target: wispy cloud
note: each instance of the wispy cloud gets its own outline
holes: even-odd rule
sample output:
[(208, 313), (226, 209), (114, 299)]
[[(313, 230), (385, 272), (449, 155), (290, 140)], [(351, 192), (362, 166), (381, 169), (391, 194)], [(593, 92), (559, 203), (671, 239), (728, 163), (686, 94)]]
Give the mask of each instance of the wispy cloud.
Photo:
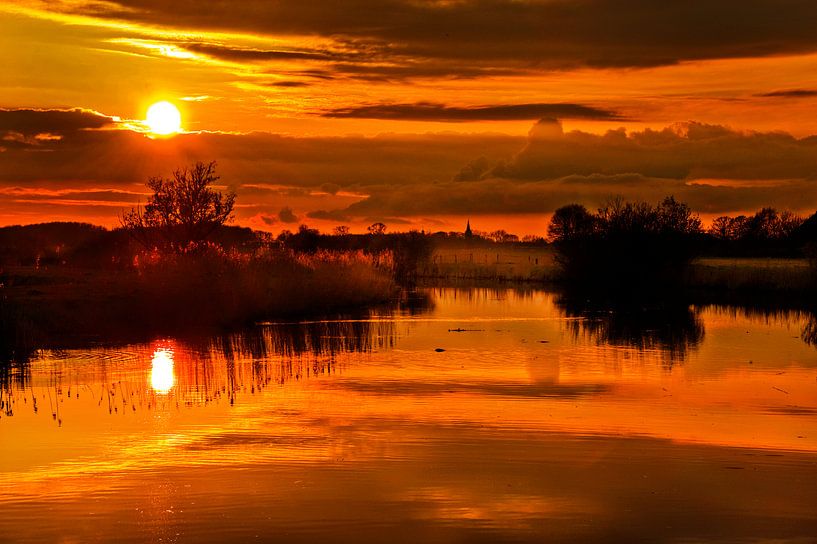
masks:
[[(42, 16), (79, 18), (90, 24), (102, 24), (177, 40), (207, 36), (211, 44), (190, 45), (189, 51), (245, 62), (283, 58), (335, 62), (349, 56), (354, 64), (374, 71), (396, 69), (421, 74), (425, 65), (433, 65), (455, 77), (462, 71), (514, 69), (530, 72), (588, 67), (643, 67), (669, 65), (691, 60), (766, 56), (817, 52), (817, 5), (810, 0), (789, 0), (783, 10), (777, 0), (714, 0), (702, 3), (683, 0), (568, 0), (557, 2), (527, 2), (508, 0), (472, 0), (457, 2), (420, 2), (413, 0), (350, 0), (346, 2), (306, 4), (295, 0), (272, 2), (261, 0), (211, 3), (140, 0), (46, 2), (41, 0), (13, 0), (3, 8)], [(227, 35), (285, 40), (289, 46), (264, 48), (227, 46)], [(322, 52), (306, 45), (317, 40), (330, 45)], [(371, 58), (377, 58), (381, 66), (372, 65)]]
[(321, 113), (323, 117), (380, 119), (399, 120), (452, 122), (481, 121), (534, 120), (544, 117), (555, 118), (610, 120), (618, 120), (622, 117), (614, 111), (586, 105), (566, 103), (500, 104), (462, 107), (428, 102), (418, 102), (409, 104), (373, 104), (338, 108)]
[(781, 90), (758, 94), (756, 96), (760, 97), (777, 98), (806, 98), (817, 97), (817, 89), (788, 89), (786, 90)]

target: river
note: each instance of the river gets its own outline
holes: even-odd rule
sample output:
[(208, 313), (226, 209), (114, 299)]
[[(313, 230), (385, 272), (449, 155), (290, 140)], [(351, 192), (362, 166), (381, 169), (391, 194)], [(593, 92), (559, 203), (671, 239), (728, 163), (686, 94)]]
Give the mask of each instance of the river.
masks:
[(29, 362), (4, 373), (0, 429), (0, 542), (223, 542), (238, 541), (313, 542), (731, 542), (742, 541), (815, 542), (817, 534), (817, 351), (808, 341), (814, 330), (812, 316), (797, 312), (764, 312), (725, 306), (682, 306), (625, 313), (566, 302), (556, 293), (532, 289), (430, 289), (417, 299), (353, 318), (299, 323), (265, 323), (238, 334), (196, 339), (162, 338), (143, 344), (104, 343), (81, 349), (41, 351)]

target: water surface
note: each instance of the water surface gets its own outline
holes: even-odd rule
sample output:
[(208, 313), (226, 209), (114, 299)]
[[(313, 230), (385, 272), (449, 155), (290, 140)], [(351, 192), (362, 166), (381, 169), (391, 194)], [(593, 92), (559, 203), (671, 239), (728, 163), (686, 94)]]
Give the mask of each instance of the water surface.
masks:
[(696, 541), (817, 542), (817, 351), (810, 343), (814, 328), (811, 316), (790, 312), (748, 312), (736, 308), (680, 306), (622, 312), (573, 303), (545, 291), (439, 289), (428, 292), (429, 305), (377, 312), (363, 319), (265, 324), (236, 335), (195, 340), (160, 338), (150, 343), (40, 352), (33, 361), (3, 374), (0, 435), (0, 542), (95, 541), (213, 542), (250, 540), (300, 542)]

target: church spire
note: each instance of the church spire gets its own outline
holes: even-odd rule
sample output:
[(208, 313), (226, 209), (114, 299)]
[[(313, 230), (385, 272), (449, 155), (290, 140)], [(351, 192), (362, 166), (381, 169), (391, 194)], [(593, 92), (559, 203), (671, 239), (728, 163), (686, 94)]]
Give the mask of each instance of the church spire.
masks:
[(472, 236), (472, 232), (470, 224), (470, 217), (467, 221), (467, 225), (464, 233), (465, 237), (470, 237)]

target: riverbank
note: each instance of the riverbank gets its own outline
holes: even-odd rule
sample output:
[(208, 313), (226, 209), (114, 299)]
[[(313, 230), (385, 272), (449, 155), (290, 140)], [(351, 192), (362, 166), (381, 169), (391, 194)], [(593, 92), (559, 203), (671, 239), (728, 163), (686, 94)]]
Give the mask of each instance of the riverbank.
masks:
[(688, 287), (732, 291), (755, 291), (801, 293), (814, 291), (815, 282), (815, 270), (808, 259), (774, 258), (703, 258), (695, 260), (690, 266), (687, 276)]
[[(553, 246), (518, 246), (507, 244), (497, 244), (492, 246), (483, 246), (435, 249), (429, 261), (419, 270), (419, 277), (427, 284), (437, 281), (477, 283), (483, 285), (487, 282), (511, 282), (556, 283), (560, 278), (560, 271)], [(690, 263), (685, 279), (685, 287), (702, 290), (779, 293), (806, 293), (814, 290), (816, 272), (807, 258), (749, 258), (701, 257)]]
[(422, 265), (418, 272), (420, 277), (426, 279), (531, 282), (552, 282), (558, 280), (558, 265), (555, 260), (555, 254), (551, 246), (525, 246), (513, 244), (493, 244), (458, 247), (441, 247), (435, 248), (428, 262)]
[(173, 259), (127, 271), (55, 266), (46, 268), (24, 267), (7, 268), (0, 279), (0, 323), (5, 359), (24, 357), (29, 350), (48, 346), (55, 337), (63, 344), (71, 344), (72, 340), (86, 342), (95, 338), (133, 340), (147, 338), (156, 333), (169, 334), (181, 332), (225, 330), (263, 319), (311, 317), (364, 310), (392, 299), (398, 291), (390, 273), (361, 254), (338, 254), (323, 253), (310, 256), (280, 255), (251, 259), (217, 256)]

